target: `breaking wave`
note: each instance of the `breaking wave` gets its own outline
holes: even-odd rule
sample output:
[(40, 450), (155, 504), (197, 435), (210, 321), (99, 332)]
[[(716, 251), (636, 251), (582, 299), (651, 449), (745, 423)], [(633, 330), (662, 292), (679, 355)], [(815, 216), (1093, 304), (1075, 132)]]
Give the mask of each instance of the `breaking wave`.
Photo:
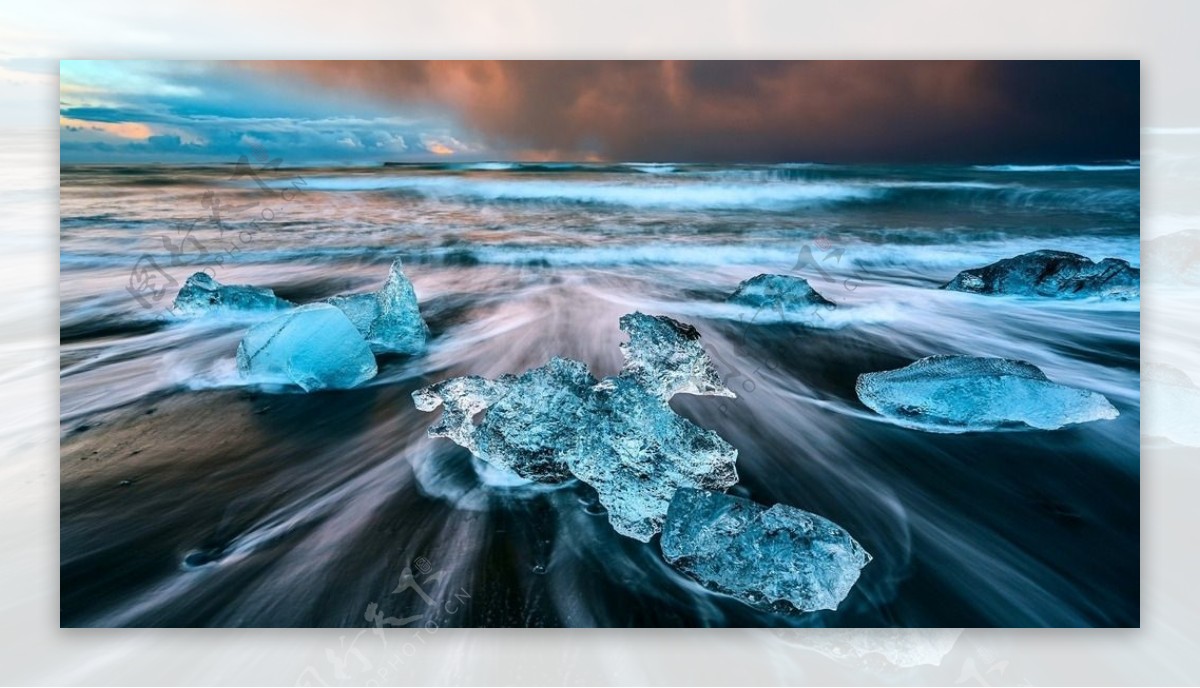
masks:
[(885, 190), (875, 187), (827, 183), (766, 185), (758, 184), (699, 184), (639, 185), (584, 181), (575, 182), (538, 180), (516, 181), (438, 177), (320, 177), (309, 180), (308, 189), (327, 191), (388, 191), (409, 192), (432, 198), (469, 198), (484, 201), (535, 201), (558, 204), (594, 204), (619, 205), (638, 208), (647, 207), (711, 209), (790, 208), (810, 206), (842, 201), (867, 200), (881, 196)]
[(974, 166), (973, 169), (984, 171), (1003, 172), (1091, 172), (1140, 170), (1140, 162), (1131, 162), (1116, 164), (1073, 164), (1051, 165), (1017, 165), (1013, 164), (1001, 165), (982, 165)]

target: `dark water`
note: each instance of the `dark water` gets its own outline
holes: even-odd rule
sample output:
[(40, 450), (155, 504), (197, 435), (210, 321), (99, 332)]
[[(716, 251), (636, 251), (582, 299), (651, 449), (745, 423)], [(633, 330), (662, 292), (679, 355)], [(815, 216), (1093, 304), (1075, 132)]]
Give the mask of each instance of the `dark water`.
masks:
[[(437, 623), (443, 626), (1127, 626), (1139, 623), (1139, 314), (1137, 304), (1063, 303), (969, 296), (936, 290), (959, 270), (1042, 247), (1138, 261), (1139, 173), (1136, 165), (1053, 168), (481, 164), (270, 170), (218, 167), (64, 168), (61, 179), (62, 623), (71, 626), (353, 626)], [(765, 614), (703, 589), (666, 566), (656, 548), (615, 534), (584, 484), (549, 488), (515, 484), (449, 442), (423, 435), (435, 416), (415, 411), (409, 393), (451, 375), (517, 373), (559, 355), (586, 361), (597, 376), (620, 367), (618, 317), (635, 309), (694, 323), (737, 399), (677, 396), (672, 407), (701, 426), (714, 429), (739, 450), (737, 495), (814, 511), (845, 527), (876, 557), (838, 611), (791, 616)], [(240, 385), (232, 359), (241, 333), (253, 320), (222, 318), (183, 323), (161, 317), (186, 275), (206, 268), (224, 283), (256, 283), (297, 301), (380, 287), (393, 258), (402, 257), (435, 337), (424, 358), (380, 358), (380, 376), (358, 390), (306, 394)], [(937, 435), (899, 428), (872, 414), (853, 395), (856, 376), (936, 353), (1000, 356), (1031, 361), (1058, 382), (1102, 392), (1119, 408), (1120, 418), (1052, 431)], [(739, 281), (763, 272), (801, 275), (840, 307), (811, 322), (788, 323), (720, 303)]]

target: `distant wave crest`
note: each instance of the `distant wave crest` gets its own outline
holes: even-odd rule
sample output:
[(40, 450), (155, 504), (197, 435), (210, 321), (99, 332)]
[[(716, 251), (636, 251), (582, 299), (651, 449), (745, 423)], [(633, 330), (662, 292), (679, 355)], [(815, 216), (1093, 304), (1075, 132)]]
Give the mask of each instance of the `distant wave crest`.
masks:
[(1132, 161), (1127, 163), (1113, 164), (1073, 164), (1051, 165), (976, 165), (973, 169), (982, 171), (1005, 172), (1059, 172), (1082, 171), (1115, 171), (1140, 170), (1140, 162)]
[(715, 209), (803, 207), (835, 202), (876, 199), (886, 193), (886, 189), (874, 186), (833, 183), (753, 184), (711, 184), (707, 183), (634, 185), (604, 182), (531, 180), (521, 181), (443, 177), (387, 177), (346, 176), (309, 179), (307, 189), (329, 191), (394, 191), (416, 193), (429, 197), (470, 198), (493, 201), (536, 201), (550, 203), (604, 204), (638, 207), (698, 208)]

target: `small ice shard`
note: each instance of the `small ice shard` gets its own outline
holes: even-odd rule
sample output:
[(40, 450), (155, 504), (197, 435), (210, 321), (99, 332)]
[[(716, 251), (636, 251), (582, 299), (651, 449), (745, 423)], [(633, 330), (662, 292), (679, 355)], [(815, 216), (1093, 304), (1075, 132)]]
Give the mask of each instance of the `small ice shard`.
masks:
[(445, 407), (440, 421), (426, 429), (429, 437), (445, 437), (478, 455), (474, 435), (475, 429), (474, 416), (484, 410), (503, 394), (496, 391), (496, 383), (479, 376), (466, 376), (446, 380), (413, 392), (414, 405), (419, 411), (432, 412), (440, 406)]
[(715, 492), (684, 488), (677, 491), (671, 501), (660, 545), (667, 562), (711, 590), (732, 596), (753, 607), (776, 612), (835, 610), (858, 580), (861, 570), (873, 558), (845, 530), (824, 518), (781, 503), (768, 508), (749, 500)]
[(1200, 447), (1200, 427), (1195, 420), (1200, 414), (1200, 390), (1185, 372), (1173, 366), (1153, 363), (1143, 363), (1141, 372), (1142, 392), (1141, 433), (1148, 437), (1163, 437), (1181, 446)]
[(372, 344), (390, 351), (405, 353), (418, 353), (423, 350), (429, 334), (428, 328), (421, 316), (417, 299), (413, 285), (403, 273), (398, 258), (391, 266), (388, 279), (384, 287), (378, 294), (379, 314), (372, 323), (367, 338)]
[[(569, 455), (575, 451), (578, 441), (578, 429), (590, 414), (591, 388), (597, 383), (583, 363), (555, 357), (544, 366), (527, 371), (519, 376), (505, 375), (493, 381), (477, 376), (454, 378), (416, 391), (413, 395), (418, 410), (433, 411), (440, 403), (444, 408), (441, 420), (427, 430), (430, 437), (445, 437), (464, 447), (489, 464), (535, 482), (559, 482), (572, 478), (567, 463)], [(487, 410), (477, 421), (476, 415)]]
[(951, 433), (1013, 429), (1057, 429), (1066, 425), (1118, 417), (1118, 411), (1102, 394), (1051, 382), (1039, 368), (1026, 362), (996, 358), (942, 355), (923, 358), (903, 368), (859, 375), (855, 392), (866, 406), (904, 426), (932, 432)]
[(751, 307), (757, 309), (768, 309), (783, 313), (792, 313), (818, 307), (830, 308), (835, 307), (834, 303), (825, 298), (810, 286), (806, 279), (796, 276), (772, 274), (761, 274), (740, 283), (734, 292), (727, 298), (727, 302)]
[(369, 343), (374, 351), (410, 354), (423, 352), (429, 333), (428, 327), (421, 316), (414, 288), (402, 271), (401, 261), (397, 258), (391, 266), (388, 279), (383, 289), (377, 293), (342, 295), (330, 298), (325, 302), (342, 310)]
[(275, 318), (250, 329), (240, 343), (237, 352), (237, 365), (242, 375), (269, 382), (289, 382), (300, 386), (305, 390), (350, 388), (374, 377), (378, 371), (374, 357), (366, 341), (342, 311), (328, 304), (310, 304), (287, 311)]
[(272, 290), (248, 285), (223, 285), (205, 272), (197, 272), (187, 279), (174, 301), (173, 311), (182, 316), (189, 317), (198, 316), (221, 311), (274, 311), (287, 309), (295, 304), (275, 296)]
[(676, 393), (734, 396), (720, 380), (693, 327), (665, 318), (636, 313), (621, 317), (621, 328), (630, 334), (630, 342), (622, 346), (627, 362), (620, 374), (597, 382), (582, 362), (558, 358), (520, 375), (504, 375), (493, 381), (475, 376), (453, 378), (413, 392), (416, 407), (426, 412), (444, 406), (442, 419), (428, 430), (430, 436), (449, 438), (485, 462), (534, 482), (558, 482), (575, 477), (594, 487), (615, 531), (646, 542), (660, 530), (671, 498), (679, 487), (727, 488), (736, 482), (736, 450), (714, 433), (674, 413), (667, 402)]
[(620, 374), (634, 379), (645, 388), (660, 398), (668, 399), (678, 393), (736, 397), (721, 381), (712, 360), (701, 344), (699, 332), (692, 326), (664, 316), (653, 316), (637, 312), (620, 317), (620, 329), (629, 335), (629, 341), (620, 345), (625, 361)]
[(1080, 298), (1095, 297), (1121, 299), (1137, 299), (1140, 291), (1140, 270), (1121, 259), (1107, 258), (1097, 263), (1084, 256), (1067, 252), (1048, 250), (1041, 250), (998, 261), (984, 267), (962, 271), (942, 288), (948, 290), (991, 295), (1009, 295), (1066, 298)]
[(650, 393), (633, 378), (620, 375), (606, 379), (596, 386), (590, 414), (572, 429), (576, 435), (577, 447), (568, 455), (568, 465), (574, 475), (595, 489), (614, 529), (623, 535), (645, 542), (661, 530), (671, 499), (678, 489), (686, 487), (725, 490), (737, 482), (736, 464), (737, 450), (713, 431), (696, 425), (675, 413), (664, 399)]

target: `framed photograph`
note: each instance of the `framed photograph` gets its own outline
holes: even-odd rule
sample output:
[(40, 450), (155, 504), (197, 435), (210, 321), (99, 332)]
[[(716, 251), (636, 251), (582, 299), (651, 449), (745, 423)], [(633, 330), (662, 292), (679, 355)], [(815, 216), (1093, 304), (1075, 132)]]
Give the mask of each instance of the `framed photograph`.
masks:
[(1140, 242), (1139, 65), (1137, 61), (672, 61), (194, 62), (62, 61), (60, 78), (61, 625), (65, 627), (349, 627), (369, 631), (429, 627), (1135, 627), (1139, 625)]

